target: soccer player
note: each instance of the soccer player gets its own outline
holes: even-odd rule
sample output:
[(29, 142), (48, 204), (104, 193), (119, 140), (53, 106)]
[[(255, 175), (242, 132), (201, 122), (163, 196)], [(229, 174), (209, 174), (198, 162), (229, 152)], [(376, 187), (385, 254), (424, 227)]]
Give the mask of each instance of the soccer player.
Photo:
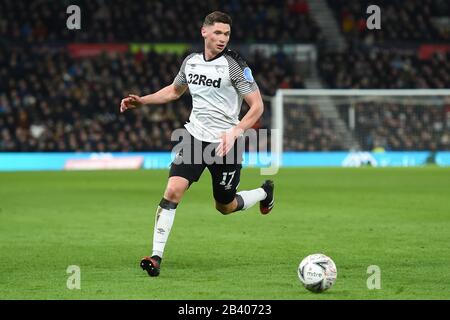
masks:
[[(206, 167), (211, 173), (216, 209), (224, 215), (247, 209), (259, 202), (261, 214), (268, 214), (274, 206), (274, 181), (266, 180), (260, 188), (237, 192), (240, 178), (242, 150), (238, 150), (236, 141), (240, 139), (245, 131), (253, 126), (263, 113), (263, 103), (259, 89), (246, 62), (235, 52), (227, 48), (230, 37), (232, 21), (227, 14), (217, 11), (206, 16), (200, 33), (204, 39), (204, 52), (190, 54), (185, 59), (173, 83), (153, 94), (142, 96), (131, 95), (121, 100), (120, 112), (145, 105), (162, 104), (178, 99), (188, 88), (192, 97), (193, 105), (189, 120), (185, 126), (189, 135), (187, 139), (183, 139), (182, 144), (201, 154), (208, 147), (212, 150), (213, 156), (224, 161), (207, 162), (202, 155), (199, 163), (191, 160), (196, 158), (182, 150), (171, 164), (168, 182), (162, 199), (157, 209), (154, 228), (152, 257), (143, 257), (139, 266), (151, 276), (158, 276), (165, 246), (173, 224), (177, 207), (186, 191), (192, 183), (197, 181)], [(240, 122), (238, 118), (243, 98), (250, 108)], [(226, 156), (230, 154), (235, 154), (231, 162)]]

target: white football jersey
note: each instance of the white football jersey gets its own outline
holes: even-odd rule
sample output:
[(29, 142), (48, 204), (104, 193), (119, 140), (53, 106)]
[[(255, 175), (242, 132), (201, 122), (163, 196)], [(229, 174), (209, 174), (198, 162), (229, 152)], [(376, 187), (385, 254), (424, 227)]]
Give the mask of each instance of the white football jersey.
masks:
[(192, 100), (193, 107), (190, 115), (189, 122), (184, 125), (190, 134), (199, 140), (209, 142), (219, 142), (221, 134), (239, 123), (238, 117), (240, 112), (243, 98), (245, 95), (259, 89), (252, 75), (251, 70), (243, 59), (235, 52), (225, 48), (220, 54), (210, 60), (206, 60), (203, 52), (191, 54), (185, 58), (179, 71), (173, 83), (178, 86), (188, 85)]

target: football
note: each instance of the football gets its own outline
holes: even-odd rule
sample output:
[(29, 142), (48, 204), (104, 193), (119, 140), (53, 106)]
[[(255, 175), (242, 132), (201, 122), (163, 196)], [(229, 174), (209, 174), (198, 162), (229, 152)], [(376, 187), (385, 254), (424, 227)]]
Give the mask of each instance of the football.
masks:
[(316, 253), (308, 256), (301, 261), (298, 268), (298, 276), (301, 282), (306, 289), (312, 292), (318, 293), (323, 292), (327, 290), (332, 287), (336, 280), (337, 276), (337, 269), (335, 264), (333, 260), (329, 257), (325, 255), (320, 253)]

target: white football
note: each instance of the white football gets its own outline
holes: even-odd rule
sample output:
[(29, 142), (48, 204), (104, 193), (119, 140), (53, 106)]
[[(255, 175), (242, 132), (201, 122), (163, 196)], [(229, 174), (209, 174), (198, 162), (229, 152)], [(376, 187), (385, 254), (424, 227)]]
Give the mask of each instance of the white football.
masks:
[(325, 291), (331, 287), (335, 283), (337, 276), (337, 269), (335, 264), (333, 260), (329, 257), (323, 254), (317, 253), (308, 256), (301, 261), (298, 270), (298, 275), (300, 280), (304, 287), (310, 291), (317, 293)]

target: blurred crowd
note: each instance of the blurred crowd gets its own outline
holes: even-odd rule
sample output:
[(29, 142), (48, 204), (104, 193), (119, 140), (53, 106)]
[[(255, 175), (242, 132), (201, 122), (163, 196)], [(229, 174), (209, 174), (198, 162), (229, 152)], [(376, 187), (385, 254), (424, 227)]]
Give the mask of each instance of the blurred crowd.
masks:
[(444, 150), (450, 151), (450, 100), (446, 106), (401, 106), (394, 103), (361, 103), (356, 106), (356, 131), (361, 145), (364, 150), (427, 150), (433, 151)]
[[(10, 47), (0, 51), (0, 88), (4, 88), (0, 93), (0, 150), (5, 151), (134, 151), (169, 150), (173, 147), (170, 137), (173, 130), (181, 127), (188, 120), (191, 108), (191, 100), (189, 94), (185, 94), (181, 99), (163, 106), (151, 106), (120, 114), (119, 109), (120, 100), (132, 92), (141, 95), (152, 93), (173, 82), (184, 57), (169, 53), (159, 54), (152, 51), (145, 54), (141, 52), (135, 54), (127, 53), (104, 54), (93, 58), (74, 59), (62, 48), (43, 47)], [(279, 54), (267, 58), (257, 52), (247, 61), (253, 67), (254, 75), (263, 95), (273, 95), (278, 86), (290, 87), (303, 86), (302, 79), (293, 73), (289, 60), (286, 56)], [(266, 123), (262, 120), (258, 127), (264, 127)], [(245, 113), (248, 108), (244, 106), (241, 113)]]
[[(318, 64), (322, 77), (330, 88), (347, 89), (442, 89), (450, 87), (450, 53), (436, 53), (428, 59), (420, 59), (416, 54), (379, 50), (354, 50), (341, 54), (324, 54)], [(450, 150), (450, 100), (445, 103), (442, 107), (438, 104), (432, 107), (426, 106), (426, 102), (418, 106), (416, 101), (412, 101), (409, 106), (387, 102), (375, 104), (360, 104), (356, 106), (356, 135), (363, 150), (381, 149), (390, 150)], [(349, 104), (340, 106), (342, 118), (347, 119)]]
[[(388, 41), (440, 41), (444, 42), (450, 40), (450, 30), (448, 21), (450, 9), (450, 4), (448, 0), (379, 0), (375, 2), (368, 0), (328, 0), (328, 3), (333, 10), (340, 24), (342, 32), (349, 38), (355, 38), (363, 40), (368, 43)], [(366, 25), (368, 18), (373, 12), (367, 13), (367, 8), (371, 5), (377, 5), (380, 9), (381, 29), (374, 31), (368, 29)]]
[[(262, 0), (247, 1), (231, 0), (207, 0), (203, 1), (189, 0), (156, 1), (140, 0), (88, 0), (32, 1), (1, 0), (0, 5), (0, 35), (6, 36), (11, 40), (26, 42), (58, 41), (83, 42), (198, 42), (201, 26), (206, 15), (218, 8), (230, 14), (233, 20), (232, 41), (239, 42), (313, 42), (319, 38), (321, 32), (309, 13), (309, 7), (306, 0), (282, 0), (278, 1)], [(81, 30), (67, 30), (66, 21), (69, 16), (66, 12), (68, 5), (78, 5), (82, 11)]]
[(316, 105), (312, 104), (303, 105), (286, 103), (284, 107), (285, 112), (284, 149), (286, 151), (335, 151), (344, 149), (342, 142), (337, 135), (332, 121), (323, 117)]
[(429, 59), (420, 59), (416, 54), (397, 52), (390, 50), (362, 50), (349, 50), (343, 53), (331, 53), (323, 54), (318, 63), (322, 78), (326, 81), (327, 85), (332, 88), (357, 88), (361, 89), (368, 88), (400, 89), (401, 88), (418, 89), (433, 88), (437, 89), (450, 87), (450, 52), (446, 53), (436, 53)]
[[(0, 151), (74, 151), (95, 152), (118, 151), (165, 151), (173, 147), (170, 137), (173, 130), (181, 127), (188, 120), (191, 108), (191, 97), (186, 93), (180, 100), (161, 106), (152, 106), (121, 114), (118, 107), (121, 99), (131, 93), (143, 95), (154, 92), (172, 82), (185, 56), (168, 53), (145, 52), (107, 53), (91, 58), (75, 58), (69, 54), (65, 43), (160, 42), (184, 42), (201, 43), (199, 31), (204, 16), (219, 7), (233, 17), (231, 49), (234, 43), (280, 43), (317, 42), (323, 37), (310, 13), (307, 0), (253, 1), (223, 0), (194, 1), (190, 0), (154, 1), (135, 0), (131, 1), (118, 0), (24, 1), (3, 0), (0, 5)], [(376, 3), (382, 8), (382, 30), (367, 32), (366, 23), (368, 1), (328, 0), (351, 47), (342, 53), (320, 51), (317, 66), (320, 76), (328, 88), (384, 88), (389, 89), (450, 88), (450, 53), (436, 53), (429, 59), (420, 59), (416, 53), (371, 47), (366, 50), (368, 43), (403, 40), (444, 42), (449, 40), (449, 33), (439, 26), (438, 20), (448, 18), (449, 4), (446, 0), (381, 0)], [(450, 150), (450, 103), (441, 107), (401, 106), (397, 104), (361, 104), (356, 106), (356, 136), (364, 151), (379, 148), (390, 150)], [(284, 147), (288, 151), (328, 151), (345, 149), (335, 130), (333, 122), (322, 115), (316, 105), (287, 106), (285, 110), (286, 121)], [(305, 88), (304, 80), (290, 57), (280, 52), (269, 55), (256, 52), (246, 58), (264, 97), (266, 109), (256, 128), (270, 128), (270, 99), (278, 88)], [(79, 5), (82, 12), (82, 30), (71, 31), (66, 28), (66, 8), (72, 4)], [(249, 108), (244, 104), (241, 113), (241, 118)], [(345, 121), (348, 116), (344, 111), (340, 114)]]

